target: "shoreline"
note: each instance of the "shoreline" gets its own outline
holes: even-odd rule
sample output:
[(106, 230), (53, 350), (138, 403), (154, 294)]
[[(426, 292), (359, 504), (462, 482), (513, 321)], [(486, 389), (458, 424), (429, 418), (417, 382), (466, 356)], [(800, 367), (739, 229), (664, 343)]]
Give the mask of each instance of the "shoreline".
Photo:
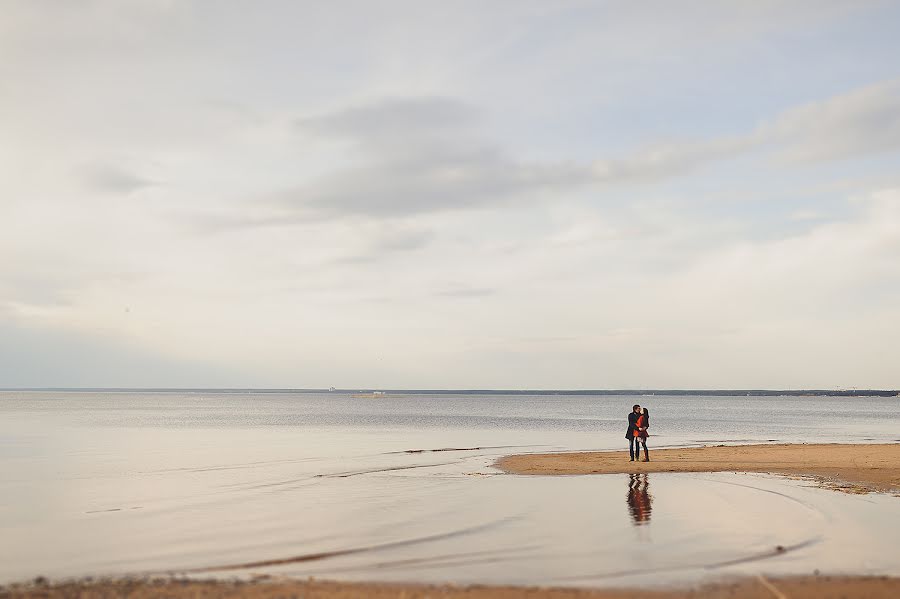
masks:
[(592, 452), (518, 454), (502, 457), (494, 463), (494, 467), (510, 474), (525, 475), (566, 475), (699, 472), (716, 472), (761, 473), (812, 479), (825, 488), (849, 493), (862, 494), (873, 492), (891, 493), (900, 496), (900, 443), (882, 444), (799, 444), (712, 446), (692, 448), (650, 450), (650, 462), (629, 462), (627, 450)]
[(348, 599), (362, 597), (377, 599), (508, 599), (521, 598), (544, 599), (695, 599), (703, 597), (727, 597), (731, 599), (770, 599), (774, 597), (790, 597), (794, 599), (835, 599), (849, 597), (886, 598), (900, 596), (900, 578), (881, 576), (810, 576), (770, 578), (760, 575), (690, 587), (671, 589), (633, 588), (607, 589), (465, 585), (442, 585), (348, 582), (262, 578), (248, 582), (240, 581), (195, 580), (174, 578), (77, 580), (52, 583), (39, 579), (31, 583), (0, 586), (0, 599), (111, 599), (116, 598), (147, 599), (153, 597), (183, 598), (188, 599), (247, 597), (258, 599), (301, 597), (305, 599)]

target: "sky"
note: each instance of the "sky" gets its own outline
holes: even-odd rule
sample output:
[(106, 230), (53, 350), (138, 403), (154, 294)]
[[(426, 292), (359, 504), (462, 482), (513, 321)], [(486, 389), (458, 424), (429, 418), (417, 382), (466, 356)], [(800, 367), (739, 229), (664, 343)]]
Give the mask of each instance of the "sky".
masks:
[(640, 388), (900, 388), (900, 4), (889, 1), (420, 1), (328, 1), (0, 0), (0, 387), (300, 387), (569, 389)]

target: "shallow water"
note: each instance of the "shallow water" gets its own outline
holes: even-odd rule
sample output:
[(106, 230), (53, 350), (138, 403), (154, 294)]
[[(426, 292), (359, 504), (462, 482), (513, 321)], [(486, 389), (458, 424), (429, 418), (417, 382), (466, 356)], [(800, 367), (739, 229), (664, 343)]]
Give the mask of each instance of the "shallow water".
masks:
[[(624, 447), (624, 419), (635, 397), (509, 396), (413, 396), (366, 399), (330, 394), (140, 393), (80, 393), (0, 392), (0, 583), (28, 578), (179, 571), (226, 576), (268, 573), (343, 579), (594, 585), (633, 583), (636, 566), (645, 573), (636, 582), (663, 584), (740, 573), (809, 573), (813, 571), (899, 574), (900, 499), (884, 495), (850, 496), (808, 487), (806, 483), (761, 475), (715, 474), (665, 474), (574, 477), (519, 477), (498, 474), (490, 465), (497, 457), (515, 452)], [(900, 402), (895, 398), (742, 398), (638, 397), (651, 408), (652, 446), (771, 441), (895, 442), (900, 430)]]

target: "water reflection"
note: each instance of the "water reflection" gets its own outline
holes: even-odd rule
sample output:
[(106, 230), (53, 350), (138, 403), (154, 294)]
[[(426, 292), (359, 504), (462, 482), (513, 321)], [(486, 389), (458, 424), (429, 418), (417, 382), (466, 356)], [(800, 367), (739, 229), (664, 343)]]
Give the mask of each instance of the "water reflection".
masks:
[(627, 502), (633, 524), (637, 526), (648, 524), (650, 520), (652, 507), (652, 497), (649, 491), (649, 479), (647, 473), (637, 474), (633, 473), (629, 475), (629, 481), (627, 498)]

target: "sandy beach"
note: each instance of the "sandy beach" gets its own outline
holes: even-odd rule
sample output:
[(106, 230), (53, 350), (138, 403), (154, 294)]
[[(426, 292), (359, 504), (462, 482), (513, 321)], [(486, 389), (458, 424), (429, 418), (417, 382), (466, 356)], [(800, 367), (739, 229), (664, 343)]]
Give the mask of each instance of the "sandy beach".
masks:
[(109, 599), (121, 597), (140, 599), (160, 597), (202, 599), (208, 597), (245, 597), (264, 599), (296, 597), (306, 599), (348, 599), (362, 597), (377, 599), (498, 599), (530, 598), (535, 599), (681, 599), (700, 598), (765, 599), (790, 597), (794, 599), (834, 599), (850, 597), (878, 599), (896, 597), (900, 592), (900, 579), (884, 577), (845, 577), (812, 576), (778, 579), (759, 577), (686, 589), (666, 590), (642, 589), (579, 589), (524, 587), (347, 583), (307, 580), (294, 581), (230, 582), (171, 580), (135, 580), (83, 581), (54, 584), (34, 584), (0, 587), (0, 599), (70, 598), (87, 599)]
[(629, 462), (627, 450), (612, 452), (582, 452), (511, 455), (498, 460), (495, 466), (509, 473), (527, 475), (561, 475), (660, 472), (752, 472), (811, 478), (825, 487), (851, 493), (885, 492), (900, 493), (900, 444), (798, 444), (773, 445), (717, 446), (693, 448), (650, 450), (651, 462)]

